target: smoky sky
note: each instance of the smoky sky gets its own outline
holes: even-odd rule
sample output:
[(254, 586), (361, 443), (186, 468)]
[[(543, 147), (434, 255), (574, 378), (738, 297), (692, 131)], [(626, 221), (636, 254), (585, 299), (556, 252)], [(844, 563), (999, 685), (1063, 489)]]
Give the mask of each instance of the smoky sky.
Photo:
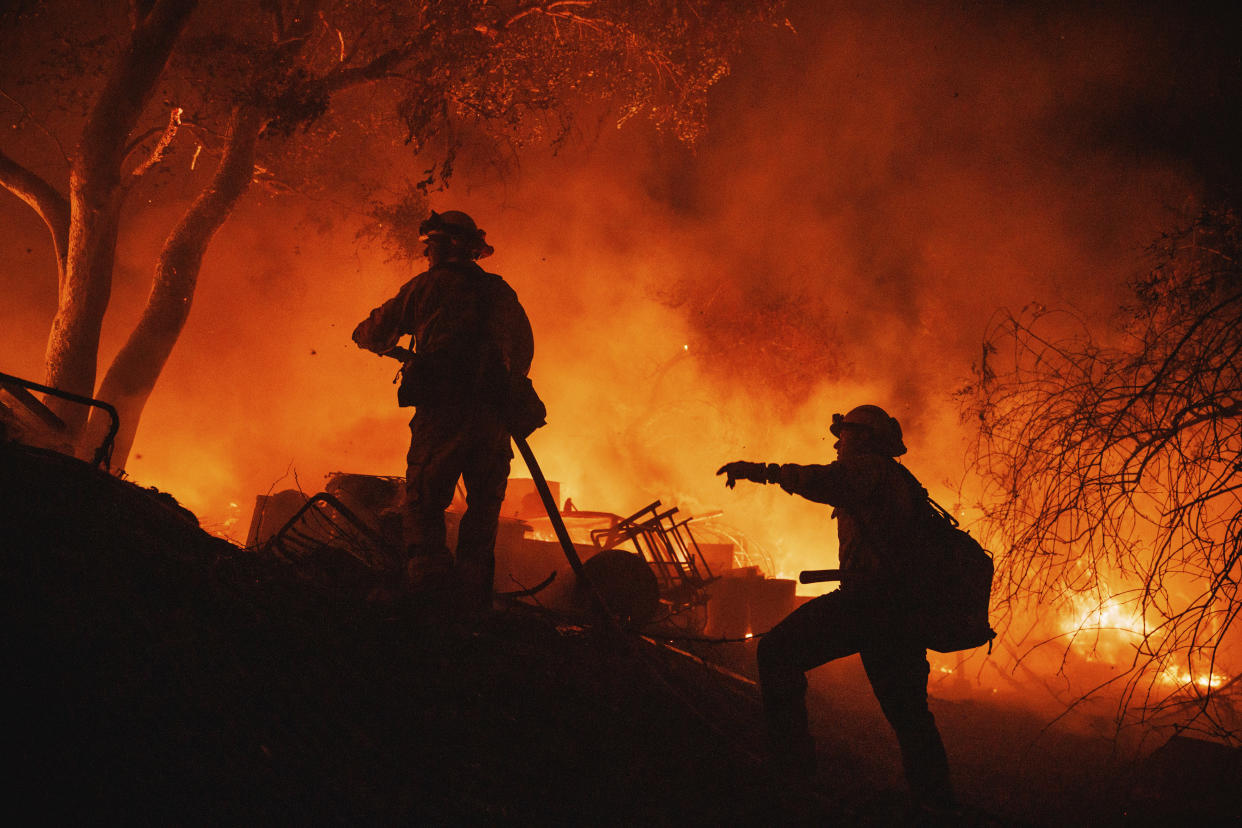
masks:
[(1033, 302), (1068, 303), (1092, 313), (1113, 307), (1126, 275), (1138, 266), (1143, 245), (1203, 199), (1227, 197), (1236, 187), (1239, 58), (1228, 35), (1229, 21), (1206, 12), (1181, 12), (1156, 4), (1107, 4), (1086, 9), (1059, 4), (963, 4), (793, 5), (789, 25), (760, 37), (713, 97), (713, 129), (696, 154), (663, 141), (643, 175), (644, 193), (683, 225), (711, 226), (705, 245), (730, 257), (722, 286), (717, 262), (665, 289), (664, 297), (685, 312), (704, 348), (732, 381), (791, 404), (808, 395), (817, 382), (885, 374), (907, 415), (917, 419), (979, 340), (991, 310)]
[[(532, 378), (548, 406), (548, 424), (530, 438), (544, 471), (579, 508), (629, 514), (656, 500), (690, 517), (701, 540), (727, 538), (771, 576), (836, 565), (835, 526), (826, 508), (759, 485), (726, 490), (714, 470), (729, 460), (813, 463), (833, 460), (830, 414), (864, 403), (879, 403), (902, 420), (910, 452), (902, 459), (935, 496), (971, 524), (970, 422), (962, 422), (957, 392), (969, 379), (990, 322), (1002, 308), (1069, 307), (1090, 325), (1108, 325), (1154, 238), (1208, 202), (1237, 196), (1238, 16), (1153, 3), (791, 2), (788, 22), (756, 33), (710, 98), (708, 134), (692, 149), (632, 118), (620, 130), (611, 116), (584, 114), (562, 148), (527, 147), (498, 171), (484, 152), (462, 151), (447, 189), (430, 194), (434, 209), (465, 209), (484, 227), (497, 253), (482, 263), (513, 285), (531, 317), (536, 343)], [(254, 187), (219, 232), (207, 253), (189, 321), (147, 406), (126, 470), (131, 480), (172, 493), (210, 530), (244, 541), (256, 495), (294, 487), (313, 494), (330, 472), (403, 475), (409, 411), (395, 407), (394, 363), (362, 352), (348, 339), (354, 325), (416, 272), (420, 263), (394, 260), (362, 230), (369, 206)], [(45, 228), (24, 204), (0, 192), (0, 371), (37, 379), (56, 299), (56, 270)], [(194, 190), (186, 185), (171, 200), (132, 203), (121, 230), (116, 274), (100, 352), (101, 370), (119, 349), (145, 302), (157, 250)], [(403, 156), (399, 147), (383, 157), (349, 154), (362, 179), (420, 180), (429, 160)], [(44, 138), (38, 130), (8, 130), (18, 113), (0, 97), (0, 146), (16, 158), (56, 158), (55, 148), (11, 143)], [(188, 150), (163, 173), (178, 181)]]

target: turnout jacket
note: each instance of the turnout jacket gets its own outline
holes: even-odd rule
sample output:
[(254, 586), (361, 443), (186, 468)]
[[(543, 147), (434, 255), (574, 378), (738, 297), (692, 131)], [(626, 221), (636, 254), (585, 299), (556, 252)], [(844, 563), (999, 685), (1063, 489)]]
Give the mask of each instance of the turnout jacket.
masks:
[(923, 489), (911, 473), (892, 458), (872, 453), (839, 459), (826, 465), (783, 464), (776, 481), (788, 492), (815, 502), (833, 505), (833, 517), (837, 518), (843, 589), (876, 587), (886, 592), (905, 592), (917, 563), (910, 558), (919, 552), (911, 534), (924, 499)]
[(489, 370), (489, 362), (498, 359), (508, 376), (527, 376), (533, 356), (533, 337), (529, 320), (514, 291), (499, 275), (487, 272), (473, 262), (444, 262), (416, 276), (404, 285), (395, 296), (376, 308), (354, 330), (352, 337), (359, 346), (381, 354), (397, 345), (403, 335), (412, 334), (415, 351), (421, 356), (450, 362), (459, 387), (477, 390)]

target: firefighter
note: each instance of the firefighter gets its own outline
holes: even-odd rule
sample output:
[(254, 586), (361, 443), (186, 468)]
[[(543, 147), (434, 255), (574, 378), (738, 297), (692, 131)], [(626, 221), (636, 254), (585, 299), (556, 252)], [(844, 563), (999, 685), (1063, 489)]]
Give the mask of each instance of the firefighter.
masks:
[[(503, 420), (504, 391), (518, 378), (526, 378), (533, 356), (533, 338), (528, 318), (512, 288), (498, 275), (484, 271), (476, 261), (495, 252), (473, 219), (463, 211), (432, 212), (418, 229), (429, 268), (406, 283), (395, 296), (373, 310), (351, 335), (360, 347), (382, 355), (393, 355), (403, 334), (412, 334), (415, 354), (404, 368), (403, 392), (413, 376), (415, 412), (410, 422), (411, 440), (407, 458), (403, 528), (409, 583), (415, 588), (461, 587), (470, 605), (490, 609), (495, 563), (494, 546), (512, 455), (509, 431)], [(445, 515), (460, 477), (466, 489), (466, 509), (459, 526), (455, 560), (447, 549)]]
[(857, 652), (879, 703), (898, 740), (908, 783), (918, 805), (931, 813), (953, 808), (954, 799), (944, 747), (926, 698), (929, 667), (914, 610), (918, 599), (917, 562), (910, 560), (909, 530), (925, 497), (918, 480), (894, 459), (906, 452), (899, 422), (877, 405), (862, 405), (843, 415), (834, 413), (830, 431), (836, 438), (837, 461), (824, 465), (728, 463), (716, 473), (726, 475), (726, 485), (732, 488), (737, 480), (779, 484), (785, 491), (831, 507), (838, 522), (841, 580), (839, 589), (809, 601), (790, 614), (760, 640), (757, 655), (762, 695), (773, 756), (778, 766), (809, 778), (815, 767), (815, 752), (807, 721), (805, 671)]

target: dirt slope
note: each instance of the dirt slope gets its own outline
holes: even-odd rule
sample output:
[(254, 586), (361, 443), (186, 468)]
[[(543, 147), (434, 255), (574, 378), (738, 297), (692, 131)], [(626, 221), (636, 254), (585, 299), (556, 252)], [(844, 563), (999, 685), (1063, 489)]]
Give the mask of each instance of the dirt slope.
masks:
[[(632, 635), (618, 636), (517, 607), (466, 623), (451, 623), (414, 601), (369, 602), (350, 567), (331, 559), (297, 567), (248, 552), (207, 534), (169, 497), (125, 483), (58, 455), (0, 445), (0, 596), (9, 691), (3, 724), (14, 771), (5, 776), (5, 804), (49, 822), (223, 824), (283, 823), (663, 825), (904, 824), (908, 818), (895, 745), (854, 660), (814, 673), (812, 703), (823, 766), (810, 792), (773, 777), (757, 756), (763, 742), (756, 688), (692, 658)], [(1186, 781), (1169, 769), (1143, 777), (1110, 761), (1104, 740), (1041, 733), (1038, 719), (974, 702), (934, 702), (967, 809), (959, 824), (1156, 823), (1172, 813), (1227, 820), (1242, 813), (1234, 799), (1213, 799), (1203, 772)], [(697, 647), (697, 652), (741, 672), (753, 670), (753, 646)], [(1236, 751), (1203, 760), (1227, 778)]]

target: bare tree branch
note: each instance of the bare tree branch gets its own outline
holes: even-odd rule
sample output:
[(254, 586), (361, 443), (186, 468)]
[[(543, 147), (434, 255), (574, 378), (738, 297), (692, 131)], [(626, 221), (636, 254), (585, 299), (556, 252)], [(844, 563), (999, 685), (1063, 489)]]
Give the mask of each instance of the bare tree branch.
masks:
[(21, 110), (24, 117), (32, 123), (42, 132), (47, 136), (56, 147), (61, 157), (68, 166), (69, 162), (69, 157), (58, 137), (40, 120), (34, 117), (26, 105), (12, 96), (2, 88), (0, 88), (0, 95), (7, 99), (15, 105)]
[[(146, 158), (131, 173), (132, 178), (139, 178), (151, 168), (162, 161), (165, 154), (175, 137), (181, 125), (181, 117), (184, 110), (180, 107), (174, 107), (171, 111), (168, 123), (160, 132), (160, 137), (156, 144)], [(134, 147), (141, 141), (134, 141), (127, 150), (127, 154)], [(148, 137), (155, 132), (150, 131), (143, 136)]]
[[(1066, 615), (1085, 595), (1097, 596), (1095, 619), (1084, 629), (1101, 630), (1105, 608), (1126, 616), (1125, 630), (1134, 637), (1134, 662), (1125, 674), (1121, 696), (1127, 712), (1149, 720), (1183, 704), (1188, 693), (1200, 700), (1196, 723), (1212, 729), (1214, 694), (1229, 680), (1220, 657), (1240, 633), (1234, 626), (1242, 609), (1239, 563), (1242, 552), (1242, 337), (1242, 224), (1230, 209), (1207, 212), (1153, 247), (1154, 268), (1133, 283), (1134, 299), (1115, 329), (1100, 337), (1077, 320), (1038, 309), (1002, 317), (989, 334), (975, 384), (967, 390), (968, 410), (981, 427), (974, 457), (985, 487), (981, 506), (998, 555), (998, 604), (1010, 614), (1037, 607)], [(1242, 738), (1236, 730), (1213, 735)]]

